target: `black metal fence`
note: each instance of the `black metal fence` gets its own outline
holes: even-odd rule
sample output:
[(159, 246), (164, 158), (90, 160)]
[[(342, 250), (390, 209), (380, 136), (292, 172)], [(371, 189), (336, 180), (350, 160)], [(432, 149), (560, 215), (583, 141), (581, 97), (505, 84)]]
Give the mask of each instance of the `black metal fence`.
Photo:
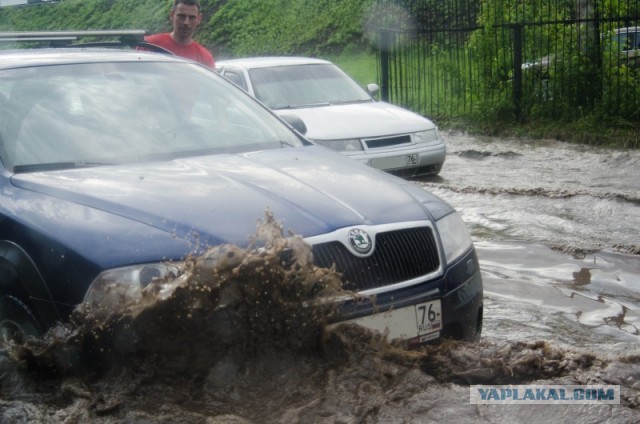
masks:
[(585, 114), (598, 114), (637, 122), (640, 116), (640, 0), (377, 0), (379, 18), (379, 58), (382, 94), (383, 98), (430, 116), (455, 116), (469, 114), (484, 114), (489, 119), (511, 119), (524, 120), (531, 118), (575, 119)]

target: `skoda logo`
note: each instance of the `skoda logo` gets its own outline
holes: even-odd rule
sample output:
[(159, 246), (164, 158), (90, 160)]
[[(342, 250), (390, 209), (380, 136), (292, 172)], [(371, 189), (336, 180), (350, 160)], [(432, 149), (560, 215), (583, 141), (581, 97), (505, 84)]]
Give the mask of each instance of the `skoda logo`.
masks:
[(353, 229), (349, 231), (348, 236), (349, 243), (354, 251), (360, 254), (366, 254), (370, 252), (372, 248), (372, 241), (369, 235), (364, 231), (360, 229)]

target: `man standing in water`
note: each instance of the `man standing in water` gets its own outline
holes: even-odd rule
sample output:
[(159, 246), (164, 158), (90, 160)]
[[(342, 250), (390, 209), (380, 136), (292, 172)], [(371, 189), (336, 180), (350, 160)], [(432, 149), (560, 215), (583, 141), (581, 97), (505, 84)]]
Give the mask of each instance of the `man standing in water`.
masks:
[(170, 15), (170, 20), (172, 23), (173, 29), (171, 33), (162, 33), (150, 35), (144, 38), (146, 42), (159, 46), (173, 53), (178, 56), (193, 60), (211, 68), (215, 70), (215, 62), (213, 56), (205, 47), (193, 40), (193, 36), (197, 27), (200, 23), (202, 18), (199, 1), (197, 0), (175, 0)]

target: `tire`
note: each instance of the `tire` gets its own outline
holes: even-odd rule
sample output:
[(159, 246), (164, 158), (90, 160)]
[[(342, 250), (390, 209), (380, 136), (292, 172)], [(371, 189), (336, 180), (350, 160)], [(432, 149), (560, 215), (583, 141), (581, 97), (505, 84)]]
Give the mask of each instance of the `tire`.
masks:
[(468, 341), (473, 342), (479, 342), (481, 338), (483, 325), (483, 308), (481, 307), (478, 311), (477, 315), (476, 326), (475, 330), (471, 336), (468, 340)]
[(26, 304), (12, 296), (5, 295), (0, 298), (0, 350), (4, 349), (13, 343), (23, 343), (28, 336), (40, 336), (42, 332), (37, 320)]

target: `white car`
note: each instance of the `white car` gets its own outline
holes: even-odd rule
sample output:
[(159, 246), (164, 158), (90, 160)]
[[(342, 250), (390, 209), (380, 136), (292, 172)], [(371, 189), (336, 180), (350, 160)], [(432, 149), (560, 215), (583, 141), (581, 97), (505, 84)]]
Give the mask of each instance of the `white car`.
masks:
[(446, 146), (434, 123), (428, 119), (405, 109), (377, 100), (373, 97), (379, 89), (376, 84), (370, 84), (367, 91), (331, 62), (319, 59), (296, 57), (261, 57), (218, 61), (217, 68), (220, 73), (290, 122), (301, 119), (295, 127), (316, 143), (340, 152), (373, 167), (404, 177), (436, 174), (441, 170), (446, 154)]

